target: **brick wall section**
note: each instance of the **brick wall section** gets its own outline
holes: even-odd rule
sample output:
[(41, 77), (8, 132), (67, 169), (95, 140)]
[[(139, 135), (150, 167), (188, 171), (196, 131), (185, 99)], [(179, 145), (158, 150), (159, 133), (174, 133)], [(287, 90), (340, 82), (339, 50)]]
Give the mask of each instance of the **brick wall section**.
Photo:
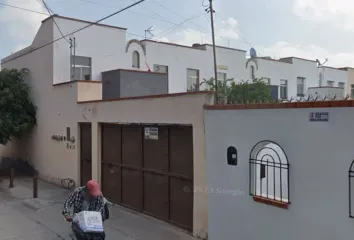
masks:
[(204, 108), (208, 110), (236, 110), (259, 109), (275, 109), (298, 108), (319, 108), (342, 107), (354, 107), (354, 100), (340, 100), (334, 101), (336, 100), (332, 101), (324, 101), (302, 102), (297, 102), (275, 103), (262, 103), (240, 104), (218, 105), (205, 105)]

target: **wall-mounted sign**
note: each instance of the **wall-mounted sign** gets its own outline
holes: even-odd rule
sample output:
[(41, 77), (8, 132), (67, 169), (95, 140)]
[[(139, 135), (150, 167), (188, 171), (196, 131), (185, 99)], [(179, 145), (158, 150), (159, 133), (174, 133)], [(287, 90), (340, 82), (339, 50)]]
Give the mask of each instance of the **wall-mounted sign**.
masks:
[(312, 122), (328, 122), (329, 118), (329, 113), (327, 112), (310, 112), (309, 115), (309, 121)]
[(146, 127), (144, 130), (145, 139), (152, 140), (158, 140), (158, 128), (154, 127)]

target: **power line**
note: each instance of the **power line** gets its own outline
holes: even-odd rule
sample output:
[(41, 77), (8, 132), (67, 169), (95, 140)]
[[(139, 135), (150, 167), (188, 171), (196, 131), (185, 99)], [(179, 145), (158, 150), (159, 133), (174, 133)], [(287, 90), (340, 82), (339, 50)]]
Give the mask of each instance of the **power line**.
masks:
[[(137, 12), (130, 10), (126, 11), (132, 13), (141, 17), (142, 16), (153, 19), (155, 19), (162, 22), (168, 23), (172, 25), (177, 25), (181, 23), (177, 23), (170, 21), (167, 19), (161, 16), (161, 15), (151, 11), (151, 13), (152, 13), (157, 16), (157, 17)], [(111, 8), (116, 6), (109, 5), (94, 1), (90, 0), (78, 0), (80, 1), (101, 6)], [(209, 31), (204, 29), (206, 29), (207, 28), (202, 28), (206, 31), (202, 31), (198, 29), (192, 28), (190, 28), (194, 30), (199, 31), (206, 33)], [(167, 8), (160, 4), (156, 2), (158, 4), (164, 8), (167, 9)], [(179, 15), (181, 17), (185, 20), (185, 18)], [(183, 28), (186, 28), (184, 25)], [(168, 11), (173, 11), (171, 10), (170, 10)]]
[(164, 35), (159, 38), (164, 37), (177, 29), (183, 27), (183, 24), (189, 21), (200, 17), (204, 15), (206, 13), (203, 13), (199, 15), (195, 15), (185, 20), (178, 24), (177, 24), (174, 26), (165, 30), (164, 30), (157, 34), (158, 35), (165, 33)]
[[(46, 3), (45, 0), (37, 0), (40, 4), (44, 4), (43, 5), (47, 10), (50, 15), (55, 14), (49, 7)], [(53, 17), (53, 21), (61, 35), (66, 41), (67, 42), (71, 45), (71, 42), (70, 44), (69, 39), (68, 41), (59, 27), (55, 19)]]
[(13, 60), (25, 55), (26, 55), (40, 49), (56, 42), (64, 38), (73, 34), (81, 31), (85, 29), (101, 22), (111, 17), (120, 13), (145, 1), (147, 0), (140, 0), (138, 1), (111, 14), (95, 22), (93, 22), (81, 28), (54, 40), (50, 42), (33, 49), (27, 52), (12, 59)]
[[(160, 3), (154, 0), (152, 0), (152, 2), (158, 5), (162, 8), (172, 13), (173, 13), (178, 16), (184, 20), (186, 20), (186, 18), (177, 12), (170, 9), (166, 7)], [(206, 28), (203, 27), (198, 24), (197, 24), (193, 22), (190, 23), (192, 23), (196, 26), (205, 30)], [(206, 31), (208, 32), (207, 29)]]
[(13, 8), (22, 10), (30, 12), (39, 14), (48, 16), (49, 14), (33, 10), (20, 7), (16, 6), (3, 3), (0, 3), (0, 5), (1, 5)]

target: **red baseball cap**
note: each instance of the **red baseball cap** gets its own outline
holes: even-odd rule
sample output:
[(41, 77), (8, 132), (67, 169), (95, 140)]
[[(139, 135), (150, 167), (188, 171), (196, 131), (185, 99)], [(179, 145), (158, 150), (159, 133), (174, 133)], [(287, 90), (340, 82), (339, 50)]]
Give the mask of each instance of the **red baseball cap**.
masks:
[(97, 197), (101, 195), (101, 192), (99, 184), (94, 180), (89, 180), (91, 181), (88, 181), (86, 186), (89, 192), (93, 197)]

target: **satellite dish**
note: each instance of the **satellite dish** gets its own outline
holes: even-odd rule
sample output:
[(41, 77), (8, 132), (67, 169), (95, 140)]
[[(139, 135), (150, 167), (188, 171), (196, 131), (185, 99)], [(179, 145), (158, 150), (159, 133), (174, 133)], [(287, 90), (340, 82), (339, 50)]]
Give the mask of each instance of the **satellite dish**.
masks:
[(250, 54), (251, 58), (256, 58), (257, 56), (256, 50), (253, 48), (250, 49)]

